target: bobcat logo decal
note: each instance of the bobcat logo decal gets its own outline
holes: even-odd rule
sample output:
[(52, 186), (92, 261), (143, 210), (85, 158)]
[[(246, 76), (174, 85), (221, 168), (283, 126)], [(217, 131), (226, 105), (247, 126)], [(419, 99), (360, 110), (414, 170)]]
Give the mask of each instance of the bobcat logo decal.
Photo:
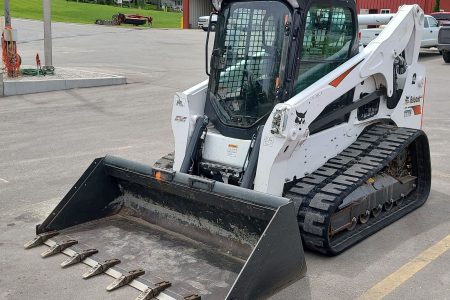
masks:
[(303, 113), (296, 111), (296, 115), (297, 115), (295, 119), (295, 123), (299, 125), (299, 130), (301, 130), (301, 126), (305, 123), (305, 118), (307, 111), (306, 111)]

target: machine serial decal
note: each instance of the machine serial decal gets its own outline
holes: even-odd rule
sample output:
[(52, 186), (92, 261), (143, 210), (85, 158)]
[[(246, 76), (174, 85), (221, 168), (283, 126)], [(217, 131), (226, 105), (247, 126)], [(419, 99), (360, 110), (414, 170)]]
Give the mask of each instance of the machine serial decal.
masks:
[(412, 114), (412, 109), (410, 108), (406, 108), (404, 112), (404, 117), (407, 118), (405, 117), (410, 117)]
[(187, 118), (188, 117), (182, 116), (176, 116), (175, 119), (175, 121), (181, 122), (185, 122)]
[(309, 102), (316, 98), (321, 96), (323, 93), (322, 91), (321, 91), (317, 93), (308, 98), (306, 101)]
[(274, 138), (272, 137), (266, 136), (265, 138), (264, 136), (264, 140), (263, 145), (266, 146), (272, 147), (274, 142)]

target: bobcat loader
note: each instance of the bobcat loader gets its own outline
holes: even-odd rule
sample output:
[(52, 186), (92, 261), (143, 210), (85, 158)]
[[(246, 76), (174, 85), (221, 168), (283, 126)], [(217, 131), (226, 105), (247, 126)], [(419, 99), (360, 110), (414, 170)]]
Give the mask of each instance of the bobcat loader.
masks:
[[(175, 151), (150, 166), (110, 156), (95, 159), (78, 181), (46, 219), (36, 227), (37, 236), (24, 247), (29, 248), (44, 244), (48, 247), (42, 257), (64, 252), (68, 257), (62, 267), (82, 262), (92, 267), (82, 278), (88, 278), (103, 273), (115, 278), (106, 289), (111, 291), (127, 284), (142, 292), (135, 299), (257, 299), (266, 298), (304, 276), (306, 270), (303, 246), (328, 255), (338, 254), (422, 205), (429, 196), (431, 177), (428, 139), (421, 129), (424, 103), (425, 69), (418, 61), (424, 14), (418, 5), (404, 5), (377, 38), (365, 48), (359, 46), (355, 1), (340, 0), (214, 1), (218, 19), (212, 54), (206, 54), (208, 80), (174, 96), (171, 122), (175, 141)], [(208, 51), (209, 32), (205, 46)]]

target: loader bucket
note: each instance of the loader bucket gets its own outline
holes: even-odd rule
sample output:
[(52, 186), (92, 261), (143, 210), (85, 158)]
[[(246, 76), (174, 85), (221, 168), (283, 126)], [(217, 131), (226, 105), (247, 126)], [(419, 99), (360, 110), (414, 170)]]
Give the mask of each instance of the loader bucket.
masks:
[(199, 299), (255, 299), (266, 298), (285, 286), (304, 276), (306, 269), (304, 254), (294, 204), (288, 199), (265, 194), (186, 174), (151, 167), (112, 156), (107, 156), (95, 160), (68, 193), (45, 220), (36, 229), (38, 236), (26, 248), (44, 243), (51, 247), (45, 255), (62, 252), (71, 257), (62, 264), (66, 267), (77, 262), (83, 262), (93, 267), (85, 278), (104, 272), (118, 279), (109, 286), (109, 290), (128, 284), (142, 291), (139, 299)]

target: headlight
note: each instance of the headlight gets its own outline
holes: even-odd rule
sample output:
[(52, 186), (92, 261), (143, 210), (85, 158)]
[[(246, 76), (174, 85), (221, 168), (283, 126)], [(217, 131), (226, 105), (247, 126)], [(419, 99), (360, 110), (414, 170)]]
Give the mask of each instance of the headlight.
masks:
[(211, 2), (216, 11), (220, 11), (223, 0), (211, 0)]

